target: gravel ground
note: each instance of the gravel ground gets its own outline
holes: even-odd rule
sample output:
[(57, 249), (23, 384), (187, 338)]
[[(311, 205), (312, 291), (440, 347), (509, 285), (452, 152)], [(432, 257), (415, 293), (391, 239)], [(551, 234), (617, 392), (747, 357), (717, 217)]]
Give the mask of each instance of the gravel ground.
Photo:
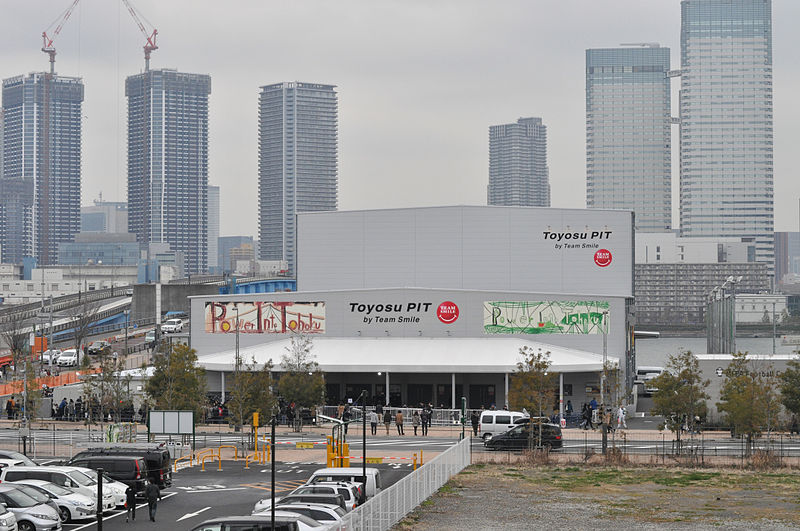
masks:
[[(743, 530), (771, 530), (800, 529), (800, 481), (780, 474), (767, 486), (760, 476), (751, 484), (752, 475), (701, 474), (698, 481), (692, 480), (694, 472), (679, 473), (676, 483), (673, 470), (644, 470), (641, 482), (637, 480), (637, 468), (610, 475), (603, 468), (588, 472), (577, 468), (545, 469), (529, 469), (500, 465), (469, 467), (394, 528), (418, 531), (429, 530), (491, 529), (514, 530), (546, 529), (637, 530), (685, 529), (698, 530), (724, 529)], [(591, 474), (610, 478), (607, 483), (594, 483)], [(785, 480), (791, 485), (779, 493), (775, 491)]]

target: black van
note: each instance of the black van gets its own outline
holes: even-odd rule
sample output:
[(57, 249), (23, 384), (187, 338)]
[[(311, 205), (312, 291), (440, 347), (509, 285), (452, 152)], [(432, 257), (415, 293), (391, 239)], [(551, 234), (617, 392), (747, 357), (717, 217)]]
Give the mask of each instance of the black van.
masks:
[(70, 461), (70, 466), (77, 466), (96, 470), (100, 468), (113, 479), (121, 482), (134, 489), (136, 493), (143, 493), (147, 484), (148, 474), (148, 470), (144, 458), (135, 456), (107, 455), (86, 455), (88, 456), (76, 457)]
[(69, 462), (70, 465), (78, 459), (88, 456), (131, 456), (140, 457), (145, 460), (149, 479), (162, 489), (171, 486), (172, 482), (171, 458), (166, 445), (159, 443), (93, 443), (86, 449), (75, 455)]

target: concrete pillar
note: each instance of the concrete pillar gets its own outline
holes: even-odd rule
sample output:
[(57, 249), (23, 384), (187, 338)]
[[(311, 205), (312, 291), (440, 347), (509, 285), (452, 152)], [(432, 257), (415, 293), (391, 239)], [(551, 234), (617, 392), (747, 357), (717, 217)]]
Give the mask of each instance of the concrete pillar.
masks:
[(226, 389), (225, 372), (221, 370), (220, 374), (221, 378), (221, 399), (224, 404), (226, 397)]
[(456, 384), (455, 382), (456, 378), (456, 374), (452, 372), (451, 377), (451, 385), (452, 409), (456, 409), (457, 408), (456, 401)]
[(390, 402), (390, 376), (388, 370), (385, 374), (385, 405), (389, 406)]
[(564, 377), (563, 373), (559, 373), (559, 411), (560, 419), (564, 419)]
[(510, 409), (509, 402), (509, 374), (505, 372), (504, 377), (504, 405)]

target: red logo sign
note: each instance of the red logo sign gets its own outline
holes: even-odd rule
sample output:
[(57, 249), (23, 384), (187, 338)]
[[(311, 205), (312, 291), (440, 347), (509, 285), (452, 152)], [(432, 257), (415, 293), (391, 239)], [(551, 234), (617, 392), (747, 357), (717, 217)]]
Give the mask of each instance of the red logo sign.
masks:
[(440, 304), (437, 309), (437, 316), (441, 322), (446, 324), (450, 324), (456, 321), (459, 315), (459, 311), (458, 306), (454, 303), (450, 301), (447, 301)]
[(606, 267), (610, 265), (612, 261), (612, 255), (610, 251), (606, 249), (599, 249), (594, 255), (594, 261), (597, 266), (602, 267)]

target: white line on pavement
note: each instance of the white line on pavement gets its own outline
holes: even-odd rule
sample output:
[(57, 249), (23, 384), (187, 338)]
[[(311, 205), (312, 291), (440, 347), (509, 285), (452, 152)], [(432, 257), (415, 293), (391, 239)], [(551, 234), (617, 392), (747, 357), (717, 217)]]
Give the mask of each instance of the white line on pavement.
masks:
[[(82, 526), (72, 529), (72, 531), (79, 531), (96, 525), (96, 521), (92, 521), (92, 522), (85, 524)], [(123, 510), (118, 512), (107, 517), (103, 517), (104, 522), (113, 518), (119, 517), (125, 514), (127, 512)], [(166, 499), (173, 496), (177, 494), (177, 492), (171, 492), (164, 495), (161, 499)], [(136, 506), (137, 509), (148, 506), (146, 502)]]

